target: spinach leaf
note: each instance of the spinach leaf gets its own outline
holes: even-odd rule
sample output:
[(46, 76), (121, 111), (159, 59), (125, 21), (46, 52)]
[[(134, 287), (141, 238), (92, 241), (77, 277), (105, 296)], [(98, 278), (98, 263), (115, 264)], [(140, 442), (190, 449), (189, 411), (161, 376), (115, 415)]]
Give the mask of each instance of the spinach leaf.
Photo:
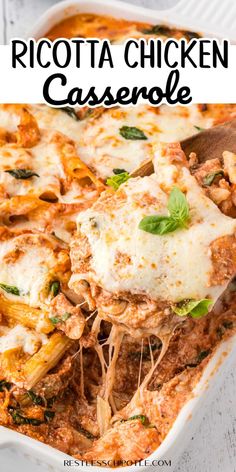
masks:
[(66, 313), (63, 313), (61, 317), (51, 317), (49, 318), (53, 325), (57, 325), (58, 324), (66, 321), (71, 315), (72, 314), (68, 312), (64, 312)]
[(0, 288), (6, 292), (14, 295), (19, 296), (20, 294), (20, 290), (15, 286), (13, 286), (5, 284), (0, 283)]
[(125, 420), (122, 420), (122, 422), (130, 421), (135, 420), (140, 420), (142, 424), (147, 426), (150, 423), (148, 419), (145, 415), (138, 414), (133, 416), (132, 416)]
[(41, 177), (36, 173), (28, 169), (8, 169), (10, 170), (5, 170), (6, 173), (8, 173), (16, 179), (19, 180), (25, 180), (30, 178), (34, 176), (39, 177)]
[(71, 313), (67, 312), (66, 312), (61, 316), (61, 320), (64, 322), (71, 317)]
[(201, 132), (205, 130), (205, 128), (200, 127), (196, 125), (194, 125), (194, 127), (197, 131)]
[(117, 175), (124, 173), (126, 173), (126, 170), (124, 169), (114, 168), (113, 171), (114, 174)]
[(83, 426), (78, 425), (77, 428), (78, 431), (82, 434), (88, 439), (93, 440), (97, 438), (91, 433), (82, 427)]
[(53, 281), (50, 286), (50, 291), (53, 297), (55, 297), (57, 294), (58, 296), (58, 294), (60, 290), (60, 282), (58, 281)]
[(24, 425), (28, 424), (29, 425), (38, 426), (42, 424), (44, 422), (40, 420), (35, 418), (29, 418), (22, 415), (20, 411), (14, 408), (10, 407), (7, 409), (12, 417), (13, 421), (16, 425)]
[(79, 117), (76, 112), (74, 108), (67, 106), (63, 107), (57, 108), (62, 111), (72, 118), (76, 121), (79, 121)]
[(153, 26), (148, 27), (150, 28), (143, 29), (140, 31), (144, 34), (151, 35), (151, 34), (156, 35), (161, 35), (169, 37), (170, 35), (170, 28), (167, 27), (162, 25), (155, 25)]
[(195, 39), (199, 39), (201, 37), (198, 33), (190, 31), (184, 31), (184, 34), (188, 40)]
[(200, 352), (197, 357), (197, 364), (200, 364), (202, 361), (203, 360), (209, 355), (211, 351), (209, 350), (204, 350)]
[(50, 422), (54, 417), (55, 416), (55, 412), (51, 410), (45, 410), (44, 414), (44, 418), (46, 422)]
[(49, 318), (51, 322), (53, 325), (57, 325), (57, 324), (61, 323), (61, 319), (57, 317), (51, 317)]
[(31, 400), (35, 405), (45, 405), (45, 401), (42, 396), (36, 395), (32, 390), (28, 390), (30, 391), (27, 391), (27, 394)]
[(213, 172), (212, 172), (206, 175), (203, 179), (203, 185), (206, 186), (211, 186), (214, 181), (215, 178), (219, 176), (224, 176), (224, 174), (223, 170), (218, 170)]
[(10, 389), (12, 385), (11, 383), (6, 381), (7, 380), (1, 380), (0, 383), (0, 392), (4, 392), (5, 388), (6, 390), (10, 390)]

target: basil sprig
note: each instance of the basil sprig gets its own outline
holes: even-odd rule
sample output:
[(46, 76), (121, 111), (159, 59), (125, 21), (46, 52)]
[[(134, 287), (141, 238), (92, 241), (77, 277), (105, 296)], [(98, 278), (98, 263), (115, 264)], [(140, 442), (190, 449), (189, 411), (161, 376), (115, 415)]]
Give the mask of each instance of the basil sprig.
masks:
[(189, 315), (193, 318), (200, 318), (208, 313), (210, 305), (212, 305), (214, 300), (208, 299), (195, 300), (191, 299), (187, 299), (178, 303), (174, 306), (172, 308), (175, 313), (179, 316), (181, 317)]
[(122, 126), (119, 130), (121, 136), (127, 140), (146, 140), (148, 139), (146, 135), (145, 135), (143, 131), (136, 127), (124, 126)]
[(120, 187), (120, 185), (127, 181), (130, 177), (129, 173), (125, 171), (117, 174), (111, 177), (110, 177), (106, 180), (106, 184), (116, 190)]
[(139, 224), (139, 229), (152, 234), (163, 235), (174, 231), (181, 228), (186, 228), (187, 223), (189, 219), (189, 206), (186, 198), (184, 194), (181, 190), (174, 186), (169, 196), (168, 204), (169, 216), (157, 215), (144, 217)]
[(19, 296), (20, 294), (20, 289), (15, 286), (13, 286), (5, 284), (0, 283), (0, 288), (6, 292), (14, 295)]
[(28, 169), (8, 169), (10, 170), (5, 170), (6, 173), (8, 173), (16, 179), (19, 180), (25, 180), (30, 178), (34, 176), (37, 177), (39, 177), (39, 175), (33, 171), (32, 171)]
[(203, 185), (206, 186), (211, 186), (214, 181), (215, 178), (219, 176), (224, 176), (224, 174), (223, 170), (217, 170), (215, 171), (210, 173), (206, 175), (203, 179)]

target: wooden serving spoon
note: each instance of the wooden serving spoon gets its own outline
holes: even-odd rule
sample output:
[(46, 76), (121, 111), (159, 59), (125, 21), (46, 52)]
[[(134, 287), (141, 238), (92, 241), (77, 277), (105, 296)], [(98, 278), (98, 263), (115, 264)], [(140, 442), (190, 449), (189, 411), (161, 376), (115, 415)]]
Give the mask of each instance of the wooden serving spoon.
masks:
[[(195, 152), (197, 154), (198, 160), (201, 163), (214, 158), (221, 158), (224, 151), (228, 151), (236, 153), (236, 118), (220, 125), (202, 131), (184, 140), (180, 141), (181, 146), (187, 157), (188, 158), (191, 152)], [(140, 177), (151, 175), (154, 171), (152, 160), (147, 160), (131, 173), (132, 177), (142, 176)]]

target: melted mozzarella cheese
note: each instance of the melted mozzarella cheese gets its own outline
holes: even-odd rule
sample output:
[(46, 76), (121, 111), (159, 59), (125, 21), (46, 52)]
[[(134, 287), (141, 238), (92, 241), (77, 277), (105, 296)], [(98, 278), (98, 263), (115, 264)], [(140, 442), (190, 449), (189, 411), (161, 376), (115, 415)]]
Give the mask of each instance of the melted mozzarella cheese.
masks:
[(58, 275), (56, 274), (60, 257), (59, 251), (54, 253), (53, 248), (48, 245), (45, 239), (41, 238), (36, 235), (23, 235), (11, 239), (0, 244), (0, 284), (16, 287), (20, 293), (18, 296), (7, 292), (4, 288), (0, 288), (2, 294), (8, 299), (25, 303), (35, 307), (41, 306), (45, 301), (48, 295), (50, 281)]
[(42, 344), (46, 344), (48, 339), (46, 335), (38, 333), (34, 331), (24, 327), (20, 325), (16, 325), (13, 329), (11, 329), (4, 335), (0, 337), (0, 351), (1, 353), (9, 350), (17, 348), (22, 348), (25, 353), (32, 355), (36, 352)]
[[(142, 105), (131, 107), (105, 110), (99, 117), (80, 120), (75, 120), (62, 111), (50, 108), (44, 105), (29, 105), (29, 110), (37, 120), (40, 129), (57, 130), (74, 140), (77, 146), (77, 151), (80, 158), (95, 171), (98, 176), (104, 179), (113, 174), (113, 168), (121, 168), (131, 172), (144, 161), (152, 156), (152, 145), (161, 142), (172, 142), (181, 140), (196, 133), (196, 126), (206, 128), (212, 126), (213, 120), (200, 112), (198, 105), (192, 105), (187, 108), (178, 106), (174, 107), (163, 106), (155, 108), (147, 105)], [(128, 140), (122, 137), (119, 131), (122, 126), (133, 126), (142, 130), (147, 136), (148, 140)], [(12, 120), (13, 114), (6, 110), (0, 110), (0, 125), (12, 131), (12, 126), (9, 116)], [(45, 153), (38, 147), (41, 158), (41, 167), (45, 166), (43, 158)], [(52, 154), (50, 164), (55, 153), (50, 150)], [(15, 118), (12, 123), (17, 123)]]
[[(91, 249), (91, 270), (87, 273), (74, 275), (74, 280), (83, 279), (94, 282), (106, 290), (115, 294), (125, 291), (135, 294), (146, 294), (155, 300), (161, 299), (177, 302), (184, 299), (199, 299), (209, 297), (215, 300), (225, 288), (224, 286), (212, 286), (211, 281), (212, 266), (210, 244), (219, 237), (226, 235), (232, 235), (236, 229), (236, 220), (222, 214), (216, 205), (207, 197), (187, 168), (174, 166), (162, 157), (161, 153), (156, 155), (155, 164), (157, 173), (149, 177), (131, 179), (120, 187), (114, 199), (114, 206), (111, 210), (111, 200), (108, 208), (94, 205), (91, 209), (81, 213), (78, 217), (79, 232), (87, 236)], [(169, 191), (176, 184), (185, 191), (190, 210), (191, 220), (187, 229), (179, 229), (171, 233), (161, 235), (156, 235), (145, 232), (138, 228), (140, 222), (143, 217), (149, 215), (168, 215), (167, 207)], [(118, 201), (119, 192), (121, 197)]]
[[(57, 135), (53, 132), (41, 131), (41, 138), (39, 144), (30, 149), (19, 148), (13, 144), (3, 146), (0, 150), (0, 186), (6, 190), (8, 197), (12, 197), (18, 195), (41, 196), (50, 196), (57, 199), (62, 202), (72, 202), (81, 197), (82, 192), (81, 188), (76, 180), (71, 181), (69, 192), (61, 192), (61, 182), (67, 179), (67, 177), (59, 147), (57, 141)], [(29, 169), (38, 175), (25, 179), (17, 179), (6, 171), (9, 170), (20, 169)]]
[[(172, 142), (180, 140), (196, 133), (195, 125), (206, 127), (211, 126), (213, 120), (204, 119), (199, 111), (197, 106), (193, 105), (187, 109), (180, 107), (170, 107), (164, 106), (156, 109), (145, 105), (138, 105), (140, 106), (113, 110), (108, 110), (95, 120), (88, 121), (78, 142), (78, 152), (82, 160), (89, 166), (95, 169), (99, 177), (105, 178), (113, 174), (113, 168), (120, 168), (130, 172), (147, 159), (152, 157), (152, 145), (161, 142)], [(148, 139), (146, 140), (128, 140), (121, 136), (119, 131), (122, 126), (136, 127), (143, 131)]]

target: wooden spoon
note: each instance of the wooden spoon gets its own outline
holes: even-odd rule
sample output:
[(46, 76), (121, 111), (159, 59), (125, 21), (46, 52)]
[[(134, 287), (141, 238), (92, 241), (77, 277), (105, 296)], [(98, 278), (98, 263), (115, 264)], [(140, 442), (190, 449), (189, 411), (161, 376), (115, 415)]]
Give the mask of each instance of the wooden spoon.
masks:
[[(214, 158), (221, 158), (224, 151), (228, 151), (236, 153), (236, 118), (220, 125), (202, 131), (184, 140), (180, 141), (181, 146), (187, 157), (188, 158), (191, 152), (195, 152), (197, 154), (198, 160), (201, 163)], [(130, 174), (133, 177), (142, 176), (140, 177), (151, 175), (154, 171), (152, 160), (150, 159), (142, 164)]]

